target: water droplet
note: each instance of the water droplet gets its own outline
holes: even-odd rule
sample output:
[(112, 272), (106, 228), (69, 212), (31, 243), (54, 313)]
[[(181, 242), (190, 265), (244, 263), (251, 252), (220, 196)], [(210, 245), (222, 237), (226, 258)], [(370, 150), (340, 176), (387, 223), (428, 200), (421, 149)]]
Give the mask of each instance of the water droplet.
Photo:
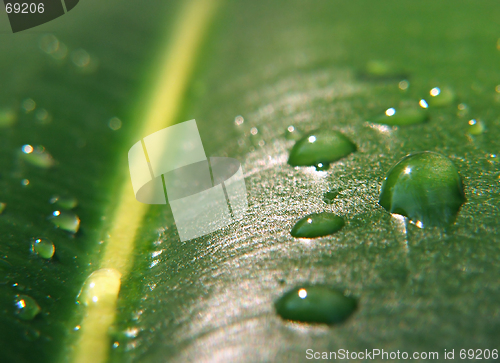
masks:
[(18, 290), (21, 291), (23, 291), (27, 288), (22, 284), (16, 283), (15, 282), (12, 286)]
[(258, 131), (259, 130), (255, 127), (253, 127), (250, 129), (250, 133), (255, 136), (256, 134), (257, 136)]
[(335, 198), (339, 195), (340, 191), (338, 190), (332, 190), (325, 192), (323, 195), (323, 201), (328, 204), (332, 204)]
[(49, 219), (55, 226), (64, 230), (75, 234), (78, 230), (80, 225), (80, 220), (78, 216), (72, 212), (67, 211), (55, 210), (49, 218)]
[(24, 338), (28, 341), (33, 341), (37, 340), (40, 336), (40, 332), (38, 330), (30, 328), (28, 328), (24, 333)]
[(458, 111), (457, 112), (457, 116), (462, 117), (467, 115), (469, 111), (469, 106), (464, 103), (459, 103), (457, 107)]
[(15, 312), (18, 317), (24, 320), (32, 320), (36, 315), (40, 313), (41, 309), (37, 303), (32, 297), (25, 295), (17, 295), (14, 302), (15, 306)]
[(2, 202), (0, 202), (0, 214), (2, 214), (5, 209), (7, 204)]
[(43, 146), (38, 146), (34, 147), (28, 144), (21, 146), (20, 155), (21, 159), (35, 166), (42, 168), (49, 168), (55, 166), (56, 162), (51, 155), (47, 152)]
[(109, 128), (113, 130), (114, 131), (119, 130), (122, 126), (122, 122), (119, 118), (115, 117), (114, 117), (110, 119), (108, 123)]
[[(9, 271), (12, 267), (12, 266), (6, 259), (2, 258), (0, 258), (0, 271)], [(5, 279), (1, 281), (0, 284), (3, 284), (8, 283), (7, 279), (8, 275), (6, 273), (5, 275), (1, 277)], [(5, 257), (7, 257), (6, 255)]]
[(453, 223), (461, 206), (466, 200), (463, 189), (463, 184), (457, 169), (451, 160), (438, 153), (429, 151), (411, 154), (405, 157), (390, 169), (382, 186), (382, 190), (380, 195), (379, 204), (391, 213), (399, 214), (407, 217), (418, 226), (443, 226)]
[(342, 133), (331, 130), (316, 130), (297, 141), (291, 150), (288, 162), (291, 166), (318, 166), (321, 164), (320, 168), (328, 167), (329, 164), (338, 160), (348, 155), (356, 150), (356, 145)]
[(322, 212), (320, 213), (316, 213), (310, 214), (300, 219), (294, 226), (291, 231), (291, 235), (294, 237), (305, 238), (312, 238), (324, 236), (332, 234), (340, 230), (345, 224), (344, 219), (332, 213), (326, 212)]
[(64, 43), (60, 42), (59, 41), (59, 46), (57, 50), (53, 53), (51, 54), (54, 59), (60, 61), (67, 57), (68, 52), (68, 48), (67, 47)]
[(49, 259), (52, 258), (55, 252), (55, 247), (53, 243), (49, 239), (45, 238), (36, 238), (38, 239), (34, 239), (31, 246), (32, 252), (37, 254), (41, 257), (45, 259)]
[(443, 88), (433, 87), (429, 92), (430, 97), (426, 101), (430, 107), (442, 107), (450, 105), (455, 101), (455, 93), (449, 88)]
[(468, 133), (472, 135), (478, 135), (482, 134), (485, 130), (485, 128), (484, 124), (481, 120), (477, 119), (472, 119), (468, 121)]
[(428, 104), (425, 99), (421, 99), (419, 102), (419, 106), (425, 109), (427, 109), (428, 108)]
[(17, 120), (16, 114), (12, 109), (6, 108), (0, 108), (0, 128), (7, 127), (8, 127), (14, 124)]
[(30, 182), (28, 179), (23, 179), (21, 180), (21, 184), (24, 188), (25, 187), (29, 186)]
[(357, 309), (357, 300), (351, 297), (345, 296), (341, 291), (322, 285), (305, 285), (297, 287), (286, 293), (275, 302), (275, 308), (277, 312), (283, 319), (309, 323), (322, 323), (330, 325), (341, 323), (347, 319)]
[(95, 271), (90, 275), (88, 277), (84, 283), (77, 297), (77, 302), (86, 306), (98, 304), (105, 304), (114, 303), (120, 289), (121, 280), (121, 275), (116, 269), (106, 269), (108, 268)]
[(71, 209), (75, 208), (78, 204), (78, 200), (74, 197), (66, 195), (64, 196), (55, 195), (49, 199), (49, 203), (59, 206), (64, 209)]
[(239, 115), (235, 117), (234, 121), (235, 125), (239, 126), (243, 124), (244, 122), (244, 118), (240, 115)]
[(36, 104), (34, 100), (30, 98), (28, 98), (22, 101), (22, 107), (26, 113), (28, 113), (32, 111), (36, 108)]
[(402, 91), (406, 91), (409, 87), (409, 81), (407, 80), (404, 80), (400, 81), (398, 85), (399, 89), (404, 90)]
[(427, 111), (421, 108), (415, 108), (406, 108), (400, 109), (390, 108), (385, 111), (385, 114), (374, 119), (372, 122), (382, 124), (393, 126), (399, 126), (419, 124), (426, 122), (428, 119), (428, 115)]
[(302, 136), (302, 135), (293, 125), (289, 125), (291, 126), (288, 126), (286, 131), (285, 132), (285, 137), (290, 140), (295, 140), (295, 141), (299, 140)]

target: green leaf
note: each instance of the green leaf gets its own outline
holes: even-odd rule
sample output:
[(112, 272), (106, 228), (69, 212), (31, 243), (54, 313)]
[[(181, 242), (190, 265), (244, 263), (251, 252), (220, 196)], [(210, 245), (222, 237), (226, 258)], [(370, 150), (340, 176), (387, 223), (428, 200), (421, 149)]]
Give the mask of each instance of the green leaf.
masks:
[[(497, 302), (500, 296), (498, 218), (500, 203), (498, 150), (500, 97), (494, 88), (500, 83), (496, 29), (500, 8), (490, 0), (479, 6), (473, 2), (327, 1), (226, 2), (200, 1), (100, 2), (88, 0), (79, 4), (71, 13), (33, 30), (12, 35), (6, 24), (1, 24), (0, 151), (0, 232), (0, 336), (3, 360), (8, 362), (99, 361), (115, 362), (192, 361), (306, 361), (306, 350), (323, 351), (379, 349), (406, 352), (438, 352), (441, 360), (445, 350), (496, 349), (500, 333)], [(128, 174), (127, 151), (136, 141), (160, 128), (195, 118), (208, 156), (230, 156), (242, 161), (250, 207), (244, 218), (227, 227), (195, 240), (180, 242), (169, 206), (147, 206), (135, 201)], [(431, 150), (450, 158), (459, 171), (467, 198), (451, 228), (421, 228), (387, 212), (378, 204), (381, 185), (389, 169), (407, 154)], [(329, 286), (357, 298), (359, 307), (345, 323), (331, 326), (284, 321), (276, 312), (274, 303), (288, 291), (309, 284)], [(322, 172), (310, 167), (292, 167), (286, 163), (295, 141), (288, 137), (290, 126), (304, 134), (317, 129), (337, 130), (354, 142), (358, 149)], [(429, 121), (421, 124), (390, 126), (367, 122), (392, 107), (396, 110), (418, 104), (435, 86), (453, 93), (452, 101), (428, 108)], [(292, 238), (290, 231), (296, 221), (309, 214), (327, 211), (343, 217), (347, 224), (333, 235), (312, 239)], [(56, 194), (74, 197), (79, 203), (70, 211), (81, 219), (76, 234), (55, 227), (47, 218), (62, 207), (49, 203)], [(56, 163), (30, 163), (22, 154), (24, 145), (43, 146)], [(37, 302), (40, 312), (23, 321), (16, 312), (17, 296), (29, 296)], [(32, 252), (32, 238), (48, 238), (55, 246), (55, 255), (47, 260)], [(91, 274), (106, 285), (99, 293), (103, 304), (93, 304), (84, 282)], [(484, 130), (476, 135), (469, 132), (471, 119), (481, 120)], [(383, 72), (366, 76), (367, 64), (383, 65)], [(323, 195), (330, 190), (340, 191), (330, 205), (323, 202)]]

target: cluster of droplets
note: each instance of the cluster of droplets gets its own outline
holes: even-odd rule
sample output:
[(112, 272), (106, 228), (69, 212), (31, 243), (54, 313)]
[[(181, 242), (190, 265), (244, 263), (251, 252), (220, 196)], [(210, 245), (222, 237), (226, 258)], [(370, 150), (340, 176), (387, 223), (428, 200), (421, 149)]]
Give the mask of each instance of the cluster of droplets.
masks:
[[(461, 207), (466, 200), (462, 180), (456, 167), (450, 159), (438, 153), (428, 151), (409, 154), (393, 166), (388, 172), (381, 189), (379, 204), (392, 214), (403, 215), (418, 227), (446, 227), (454, 223)], [(357, 302), (354, 298), (347, 296), (340, 291), (324, 285), (300, 285), (287, 292), (275, 302), (275, 310), (284, 319), (304, 322), (334, 324), (344, 321), (356, 310)], [(297, 140), (290, 152), (288, 163), (292, 166), (313, 166), (318, 170), (325, 170), (333, 163), (356, 151), (357, 147), (348, 137), (338, 131), (326, 129), (315, 131), (297, 138), (295, 126), (290, 126), (285, 133), (288, 139)], [(435, 108), (451, 106), (455, 101), (457, 95), (449, 88), (433, 87), (427, 97), (401, 108), (390, 107), (380, 116), (375, 117), (372, 122), (389, 126), (406, 126), (424, 123), (431, 119), (429, 111)], [(292, 236), (298, 238), (313, 238), (330, 235), (340, 230), (345, 223), (343, 218), (329, 212), (308, 214), (297, 221), (290, 232)], [(369, 78), (397, 79), (406, 78), (405, 73), (383, 62), (374, 61), (368, 64), (363, 76)], [(485, 125), (481, 120), (472, 119), (468, 120), (468, 134), (479, 135), (485, 131)], [(332, 204), (341, 191), (331, 190), (323, 194), (323, 201), (328, 204)], [(457, 115), (465, 117), (468, 113), (468, 105), (459, 103)], [(397, 84), (402, 91), (406, 91), (410, 85), (407, 78)]]

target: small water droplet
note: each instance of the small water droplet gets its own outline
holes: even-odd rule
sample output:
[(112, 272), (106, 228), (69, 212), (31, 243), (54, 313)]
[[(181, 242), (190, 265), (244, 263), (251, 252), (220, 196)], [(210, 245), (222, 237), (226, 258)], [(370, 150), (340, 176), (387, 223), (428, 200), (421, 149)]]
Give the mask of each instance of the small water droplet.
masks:
[(27, 179), (22, 179), (21, 181), (21, 185), (24, 187), (26, 187), (30, 185), (30, 181)]
[(7, 204), (2, 202), (0, 202), (0, 214), (2, 214), (5, 209)]
[(108, 268), (95, 271), (90, 275), (88, 276), (81, 289), (77, 297), (77, 302), (86, 306), (98, 304), (108, 304), (115, 301), (120, 289), (121, 280), (121, 275), (116, 269), (106, 269)]
[(113, 130), (114, 131), (119, 130), (122, 126), (122, 122), (119, 118), (115, 117), (114, 117), (110, 119), (108, 123), (109, 128)]
[(137, 337), (139, 333), (139, 329), (135, 327), (130, 327), (124, 331), (124, 335), (129, 338), (135, 338)]
[(235, 125), (239, 126), (243, 124), (244, 122), (244, 118), (240, 115), (239, 115), (235, 117), (234, 121)]
[(468, 121), (468, 133), (472, 135), (478, 135), (482, 134), (485, 130), (486, 129), (484, 124), (481, 120), (477, 119), (472, 119)]
[(468, 105), (464, 103), (459, 103), (457, 107), (457, 116), (461, 117), (465, 116), (469, 113), (469, 109)]
[(16, 114), (13, 109), (5, 108), (0, 108), (0, 128), (12, 126), (17, 120), (17, 118)]
[(425, 99), (421, 99), (419, 102), (419, 106), (425, 109), (427, 109), (428, 108), (428, 104)]
[(47, 110), (42, 108), (36, 111), (35, 116), (38, 122), (38, 123), (43, 125), (48, 124), (51, 122), (51, 118)]
[(439, 153), (426, 151), (412, 154), (405, 157), (390, 169), (382, 186), (379, 204), (391, 213), (399, 214), (407, 217), (416, 224), (422, 227), (427, 226), (445, 226), (454, 222), (461, 206), (466, 200), (463, 189), (462, 181), (455, 165), (447, 158)]
[(15, 312), (18, 317), (24, 320), (32, 320), (35, 316), (39, 314), (41, 310), (40, 306), (37, 303), (33, 298), (27, 295), (16, 295), (14, 303), (15, 307)]
[(297, 221), (291, 231), (291, 235), (294, 237), (303, 238), (312, 238), (330, 235), (340, 230), (345, 224), (344, 219), (332, 213), (326, 212), (322, 212), (320, 213), (314, 213), (306, 216)]
[(24, 333), (24, 338), (28, 341), (33, 341), (37, 340), (40, 336), (40, 332), (38, 330), (30, 328), (28, 328)]
[(426, 100), (430, 107), (442, 107), (450, 105), (454, 102), (456, 97), (454, 92), (450, 88), (446, 87), (445, 88), (433, 87), (429, 92), (430, 98), (429, 96)]
[(256, 134), (257, 136), (258, 131), (259, 130), (255, 127), (253, 127), (250, 129), (250, 133), (255, 136)]
[(12, 286), (16, 289), (20, 291), (23, 291), (27, 288), (22, 284), (16, 283), (15, 282)]
[(34, 100), (30, 98), (28, 98), (22, 101), (22, 107), (26, 113), (28, 113), (32, 111), (36, 108), (36, 104)]
[(323, 195), (323, 201), (328, 204), (332, 204), (335, 198), (339, 195), (340, 191), (341, 190), (332, 190), (325, 192)]
[(64, 209), (71, 209), (75, 208), (78, 204), (78, 200), (74, 197), (66, 195), (62, 196), (58, 195), (53, 195), (49, 200), (50, 203), (59, 206)]
[(32, 241), (32, 243), (31, 248), (33, 253), (35, 253), (41, 257), (45, 259), (49, 259), (52, 258), (55, 252), (55, 247), (53, 243), (49, 239), (45, 238), (37, 238)]
[(375, 118), (372, 122), (379, 124), (383, 124), (393, 126), (401, 126), (419, 124), (426, 122), (428, 119), (428, 115), (427, 111), (421, 108), (416, 107), (412, 108), (404, 108), (400, 109), (390, 108), (386, 110), (384, 115)]
[(348, 155), (357, 149), (355, 144), (343, 134), (339, 132), (331, 130), (317, 130), (307, 135), (306, 135), (296, 142), (291, 151), (289, 156), (288, 163), (292, 166), (318, 166), (322, 164), (321, 168), (327, 168), (329, 164), (338, 160)]
[(355, 298), (346, 296), (340, 291), (323, 285), (302, 285), (294, 288), (286, 293), (275, 302), (275, 308), (277, 312), (283, 319), (309, 323), (321, 323), (331, 325), (344, 322), (357, 309), (357, 301)]
[(47, 152), (43, 146), (38, 146), (34, 147), (28, 144), (21, 146), (20, 155), (21, 159), (35, 166), (42, 168), (48, 168), (53, 167), (56, 163), (51, 154)]
[(406, 91), (409, 87), (409, 81), (407, 80), (404, 80), (400, 81), (398, 85), (399, 89), (404, 90), (402, 91)]
[(39, 46), (42, 51), (48, 54), (54, 54), (59, 48), (59, 41), (54, 35), (50, 34), (45, 34), (40, 38), (39, 42)]
[(55, 52), (51, 53), (52, 56), (55, 60), (60, 61), (66, 58), (66, 57), (68, 53), (68, 48), (64, 43), (60, 42), (59, 41), (59, 46)]
[(49, 218), (50, 221), (57, 227), (69, 232), (74, 233), (78, 231), (80, 224), (80, 220), (78, 216), (72, 212), (60, 210), (55, 210)]

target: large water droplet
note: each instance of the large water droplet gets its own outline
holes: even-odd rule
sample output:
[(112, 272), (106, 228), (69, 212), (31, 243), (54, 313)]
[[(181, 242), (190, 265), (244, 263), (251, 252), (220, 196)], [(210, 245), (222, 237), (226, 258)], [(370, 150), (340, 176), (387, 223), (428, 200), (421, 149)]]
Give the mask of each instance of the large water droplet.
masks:
[(346, 296), (341, 292), (328, 286), (318, 285), (311, 286), (306, 285), (297, 287), (286, 293), (274, 303), (277, 312), (283, 319), (311, 323), (337, 324), (344, 321), (357, 309), (357, 300), (351, 297)]
[(50, 221), (57, 227), (72, 233), (76, 233), (78, 231), (80, 224), (80, 220), (78, 216), (72, 212), (69, 211), (55, 210), (49, 218)]
[(49, 168), (55, 165), (56, 163), (52, 156), (47, 152), (43, 146), (38, 146), (34, 147), (28, 144), (22, 146), (20, 154), (21, 159), (31, 164), (41, 168)]
[(445, 88), (433, 87), (429, 92), (429, 97), (425, 98), (427, 102), (430, 107), (444, 107), (452, 104), (455, 100), (455, 93), (449, 88)]
[(400, 109), (390, 108), (385, 111), (384, 115), (375, 118), (372, 122), (382, 124), (393, 126), (400, 126), (418, 124), (426, 122), (428, 119), (428, 112), (422, 108), (413, 107), (415, 108), (404, 108)]
[(320, 213), (316, 213), (310, 214), (300, 219), (294, 226), (291, 231), (291, 235), (294, 237), (305, 238), (312, 238), (329, 235), (334, 233), (341, 229), (345, 224), (344, 219), (332, 213), (326, 212), (322, 212)]
[(291, 166), (315, 166), (319, 168), (325, 168), (331, 163), (340, 159), (348, 155), (356, 150), (356, 145), (342, 133), (331, 130), (316, 130), (297, 141), (291, 150), (288, 162)]
[(121, 280), (121, 275), (117, 270), (105, 268), (93, 272), (85, 281), (77, 297), (78, 304), (83, 304), (87, 306), (97, 304), (106, 304), (110, 303), (114, 304), (115, 301), (120, 289)]
[(45, 259), (49, 259), (52, 258), (55, 252), (55, 248), (54, 244), (48, 239), (46, 238), (38, 238), (33, 240), (31, 248), (33, 253), (37, 254), (41, 257)]
[(58, 206), (59, 206), (64, 209), (71, 209), (75, 208), (78, 204), (78, 200), (74, 197), (66, 195), (62, 196), (58, 195), (54, 195), (54, 196), (50, 198), (49, 202)]
[(17, 295), (14, 302), (15, 306), (15, 312), (18, 317), (24, 320), (29, 320), (33, 319), (36, 315), (40, 313), (41, 309), (37, 303), (32, 297), (25, 295)]
[(382, 190), (380, 195), (379, 204), (391, 213), (399, 214), (407, 217), (419, 227), (428, 226), (445, 226), (454, 222), (461, 206), (466, 200), (463, 189), (463, 184), (457, 169), (451, 160), (438, 153), (429, 151), (411, 154), (405, 157), (390, 169), (382, 186)]

